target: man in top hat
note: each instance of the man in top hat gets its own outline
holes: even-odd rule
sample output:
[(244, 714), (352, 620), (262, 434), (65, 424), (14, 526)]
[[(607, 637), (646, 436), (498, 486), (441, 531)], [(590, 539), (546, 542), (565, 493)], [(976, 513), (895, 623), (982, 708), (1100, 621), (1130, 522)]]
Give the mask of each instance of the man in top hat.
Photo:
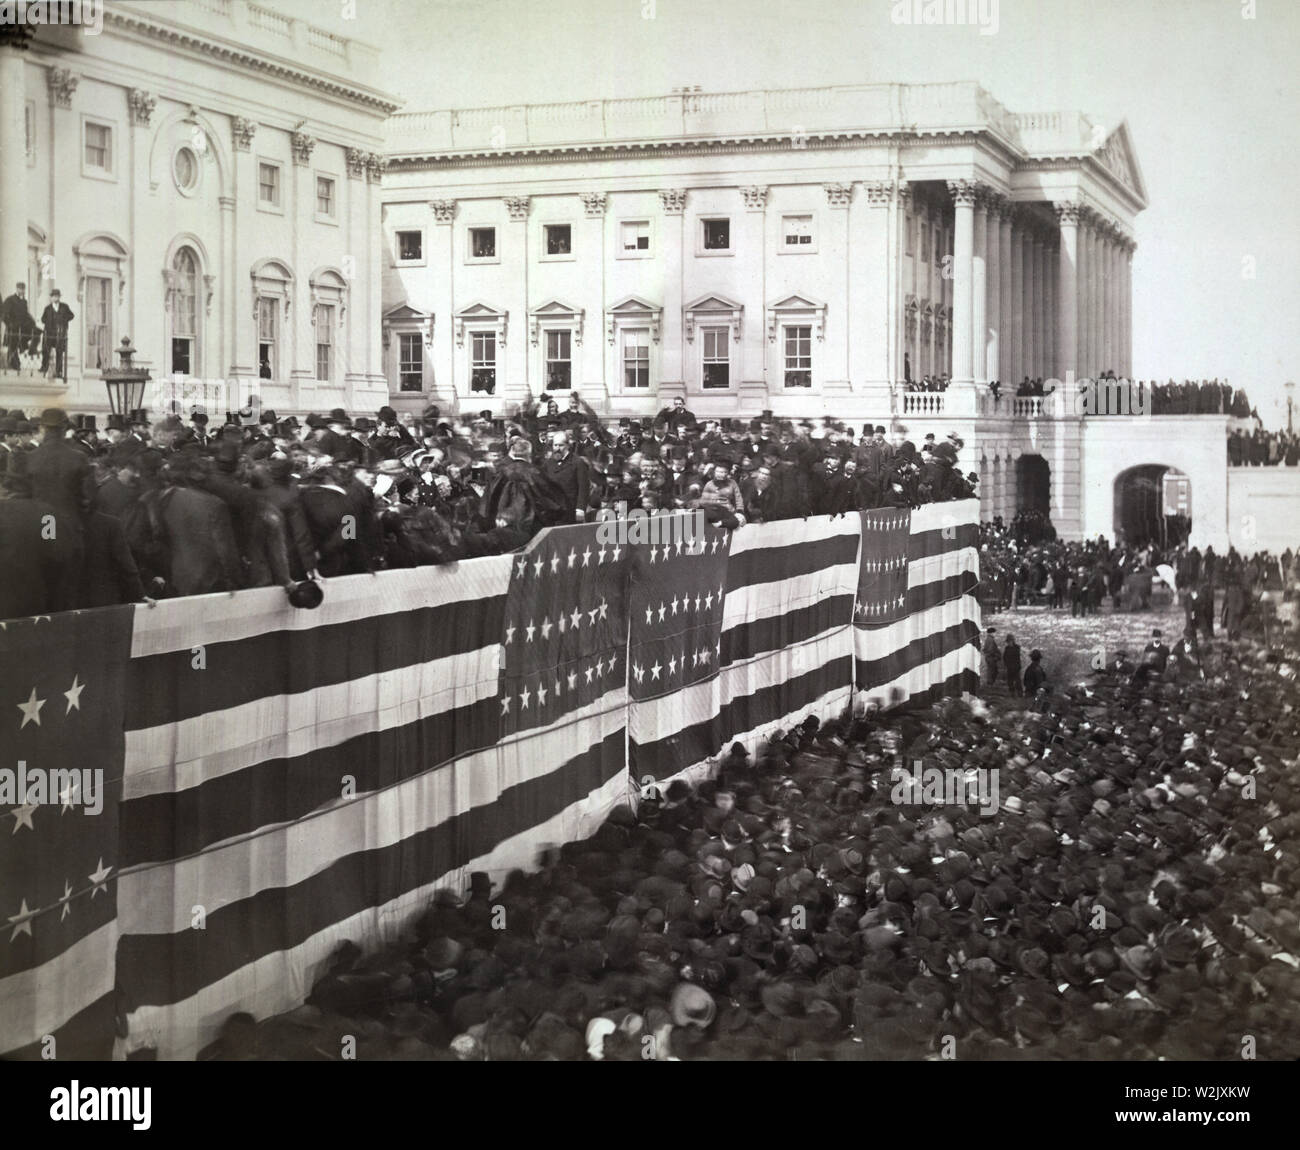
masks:
[(54, 376), (66, 383), (66, 356), (69, 324), (75, 317), (70, 308), (62, 302), (60, 290), (52, 288), (49, 301), (42, 314), (41, 323), (44, 330), (44, 339), (41, 369), (43, 375), (48, 371), (51, 352), (53, 350), (55, 359)]
[(212, 440), (208, 430), (209, 417), (201, 407), (195, 406), (192, 410), (190, 418), (191, 427), (194, 435), (194, 440), (200, 448), (206, 448)]
[(1150, 672), (1159, 675), (1163, 674), (1166, 668), (1170, 654), (1170, 649), (1163, 642), (1161, 629), (1153, 629), (1151, 642), (1144, 647), (1142, 663)]
[(67, 441), (68, 418), (62, 410), (51, 408), (42, 413), (40, 422), (43, 430), (43, 442), (26, 457), (32, 498), (49, 504), (54, 508), (56, 533), (68, 543), (67, 562), (61, 572), (60, 585), (52, 591), (51, 610), (67, 610), (76, 606), (76, 596), (81, 574), (83, 539), (83, 518), (91, 509), (95, 487), (90, 458)]
[(338, 462), (360, 463), (364, 455), (364, 449), (350, 434), (353, 429), (353, 423), (344, 410), (339, 407), (331, 411), (327, 421), (327, 430), (320, 436), (318, 443), (320, 450)]
[(1000, 650), (995, 637), (996, 629), (991, 627), (987, 629), (983, 649), (983, 654), (985, 662), (985, 673), (987, 686), (992, 686), (997, 682), (999, 670), (1002, 660)]
[(26, 288), (25, 283), (20, 282), (16, 284), (15, 291), (0, 304), (0, 318), (4, 326), (4, 342), (7, 358), (7, 366), (14, 371), (20, 368), (20, 352), (27, 344), (35, 330), (36, 324), (30, 313), (25, 297)]

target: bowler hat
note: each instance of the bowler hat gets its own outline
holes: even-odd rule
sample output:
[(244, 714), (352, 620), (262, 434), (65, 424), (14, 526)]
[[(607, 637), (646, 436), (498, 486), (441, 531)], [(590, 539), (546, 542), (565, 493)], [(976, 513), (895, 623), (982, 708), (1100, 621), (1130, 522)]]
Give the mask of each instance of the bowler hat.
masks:
[(66, 428), (69, 422), (66, 412), (57, 408), (49, 408), (42, 411), (40, 418), (40, 427), (49, 429)]
[(295, 608), (312, 609), (318, 607), (323, 600), (323, 590), (315, 580), (303, 580), (293, 586), (289, 593), (289, 601)]

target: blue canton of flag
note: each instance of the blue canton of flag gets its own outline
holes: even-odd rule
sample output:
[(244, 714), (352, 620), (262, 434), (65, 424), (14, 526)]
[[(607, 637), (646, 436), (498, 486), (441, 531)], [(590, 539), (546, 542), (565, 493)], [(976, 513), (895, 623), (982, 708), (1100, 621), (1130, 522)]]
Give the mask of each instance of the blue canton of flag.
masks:
[(651, 698), (674, 691), (718, 674), (730, 533), (708, 525), (687, 512), (650, 519), (659, 542), (633, 543), (631, 564), (629, 693), (632, 700)]
[(908, 610), (907, 598), (909, 563), (908, 555), (911, 521), (910, 510), (890, 508), (860, 512), (863, 527), (858, 589), (854, 607), (854, 623), (858, 628), (875, 629), (906, 619)]
[(624, 603), (628, 547), (597, 542), (598, 524), (554, 529), (533, 540), (525, 551), (515, 557), (507, 599), (499, 674), (499, 714), (502, 736), (530, 728), (544, 726), (624, 685), (626, 648)]

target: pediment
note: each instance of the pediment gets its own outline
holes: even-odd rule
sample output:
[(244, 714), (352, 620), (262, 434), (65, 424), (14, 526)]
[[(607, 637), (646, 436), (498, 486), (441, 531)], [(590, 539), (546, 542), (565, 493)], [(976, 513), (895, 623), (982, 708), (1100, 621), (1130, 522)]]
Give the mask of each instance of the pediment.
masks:
[(656, 313), (662, 310), (661, 306), (650, 302), (641, 297), (634, 295), (625, 297), (606, 309), (608, 314), (613, 316), (652, 313)]
[(456, 317), (461, 320), (485, 320), (497, 318), (506, 314), (503, 310), (495, 308), (481, 301), (476, 301), (456, 313)]
[(824, 310), (826, 305), (821, 301), (798, 294), (792, 294), (769, 305), (770, 309), (780, 311), (811, 311)]
[(1093, 153), (1094, 157), (1122, 184), (1145, 204), (1147, 200), (1145, 185), (1126, 120), (1122, 122)]
[(743, 305), (720, 295), (711, 294), (699, 298), (686, 306), (685, 310), (689, 312), (721, 312), (734, 313), (743, 310)]
[(404, 321), (421, 322), (429, 318), (428, 314), (417, 309), (406, 303), (402, 303), (391, 308), (382, 315), (384, 322), (400, 322)]
[(549, 316), (562, 317), (571, 317), (580, 314), (583, 309), (576, 308), (558, 299), (551, 299), (531, 310), (530, 315), (540, 318), (545, 318)]

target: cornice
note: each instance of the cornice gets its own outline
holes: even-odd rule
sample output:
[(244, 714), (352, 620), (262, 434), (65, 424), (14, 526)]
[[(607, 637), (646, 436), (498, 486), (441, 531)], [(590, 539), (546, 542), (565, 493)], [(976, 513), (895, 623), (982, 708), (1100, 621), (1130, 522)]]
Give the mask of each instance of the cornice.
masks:
[(306, 86), (364, 105), (390, 116), (401, 104), (377, 90), (331, 78), (319, 73), (295, 67), (233, 44), (223, 42), (206, 35), (153, 21), (139, 12), (106, 6), (104, 16), (106, 23), (118, 30), (130, 32), (164, 43), (172, 49), (181, 48), (214, 58), (228, 65), (234, 65)]

